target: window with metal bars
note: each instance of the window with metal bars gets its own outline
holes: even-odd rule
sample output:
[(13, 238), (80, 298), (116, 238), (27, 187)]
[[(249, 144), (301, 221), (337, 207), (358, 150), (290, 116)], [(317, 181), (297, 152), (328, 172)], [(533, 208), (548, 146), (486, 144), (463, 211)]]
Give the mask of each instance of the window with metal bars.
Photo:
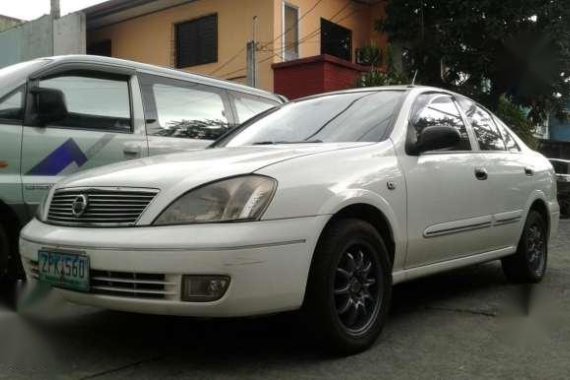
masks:
[(216, 62), (218, 59), (218, 16), (215, 14), (197, 19), (177, 24), (175, 25), (176, 43), (176, 68), (182, 68)]

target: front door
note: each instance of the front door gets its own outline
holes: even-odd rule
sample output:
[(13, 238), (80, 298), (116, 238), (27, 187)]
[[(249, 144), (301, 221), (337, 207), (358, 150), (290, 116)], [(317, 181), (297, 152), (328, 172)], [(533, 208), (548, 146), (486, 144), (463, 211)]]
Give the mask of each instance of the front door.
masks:
[(144, 124), (135, 125), (137, 120), (142, 120), (142, 107), (131, 99), (136, 80), (133, 76), (81, 71), (74, 71), (44, 78), (33, 84), (43, 88), (57, 89), (62, 91), (66, 102), (67, 114), (63, 119), (45, 126), (24, 126), (22, 161), (22, 173), (25, 202), (30, 205), (38, 204), (46, 190), (60, 179), (75, 172), (125, 160), (148, 156), (148, 147), (144, 133), (136, 129), (143, 128)]
[(418, 96), (410, 120), (408, 138), (413, 145), (423, 128), (436, 125), (448, 125), (457, 129), (461, 136), (461, 142), (452, 150), (425, 152), (418, 156), (408, 155), (401, 160), (405, 168), (407, 188), (408, 252), (405, 265), (407, 269), (435, 263), (480, 252), (486, 248), (491, 222), (490, 189), (483, 172), (484, 159), (480, 154), (473, 150), (474, 140), (470, 130), (466, 128), (457, 105), (452, 97), (446, 94), (426, 93)]

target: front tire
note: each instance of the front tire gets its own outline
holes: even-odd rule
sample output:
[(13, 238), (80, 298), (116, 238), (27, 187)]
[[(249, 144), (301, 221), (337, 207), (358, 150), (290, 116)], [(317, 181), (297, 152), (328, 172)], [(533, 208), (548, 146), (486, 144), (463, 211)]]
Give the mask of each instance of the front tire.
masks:
[(515, 254), (502, 259), (502, 268), (505, 275), (509, 281), (517, 283), (537, 283), (541, 281), (545, 274), (547, 265), (547, 249), (548, 239), (547, 235), (548, 231), (546, 222), (543, 216), (535, 210), (531, 210), (528, 216)]
[(345, 219), (337, 222), (325, 231), (317, 246), (312, 264), (304, 307), (309, 319), (311, 328), (328, 350), (338, 354), (347, 355), (360, 352), (371, 346), (380, 334), (388, 312), (392, 289), (391, 266), (387, 249), (381, 236), (369, 223), (356, 219)]

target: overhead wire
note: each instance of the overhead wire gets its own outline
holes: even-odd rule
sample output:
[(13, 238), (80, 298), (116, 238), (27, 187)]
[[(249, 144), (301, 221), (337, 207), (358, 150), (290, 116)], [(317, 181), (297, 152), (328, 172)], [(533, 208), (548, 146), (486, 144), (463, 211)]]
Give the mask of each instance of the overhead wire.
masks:
[[(272, 53), (271, 55), (259, 61), (258, 64), (266, 62), (270, 60), (275, 57), (278, 57), (284, 60), (286, 60), (284, 56), (281, 53), (285, 52), (286, 47), (282, 47), (278, 49), (273, 49), (261, 50), (263, 51)], [(338, 11), (332, 16), (331, 15), (330, 21), (341, 22), (355, 14), (359, 9), (354, 10), (340, 19), (336, 20), (334, 19), (338, 16), (351, 5), (351, 3), (347, 3)], [(306, 35), (298, 41), (299, 45), (306, 42), (310, 39), (317, 35), (322, 29), (319, 27)], [(247, 69), (247, 67), (242, 67), (242, 68), (235, 70), (229, 72), (222, 75), (223, 77), (227, 77)], [(272, 41), (275, 42), (281, 37), (298, 24), (298, 22), (290, 28)], [(314, 9), (318, 3), (316, 5), (304, 14), (305, 15)], [(267, 46), (271, 43), (268, 43), (264, 46)], [(298, 21), (302, 20), (300, 17)]]

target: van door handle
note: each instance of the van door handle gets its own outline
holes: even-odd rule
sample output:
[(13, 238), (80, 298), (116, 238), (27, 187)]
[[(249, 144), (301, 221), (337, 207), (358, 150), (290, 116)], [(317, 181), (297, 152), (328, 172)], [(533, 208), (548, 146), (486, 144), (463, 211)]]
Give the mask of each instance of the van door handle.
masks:
[(140, 148), (137, 146), (130, 145), (126, 145), (123, 150), (124, 154), (130, 156), (139, 156), (140, 154)]
[(486, 169), (484, 168), (475, 168), (475, 177), (479, 180), (486, 180), (488, 177), (488, 173)]
[(529, 176), (533, 176), (534, 174), (534, 173), (533, 169), (529, 167), (525, 167), (524, 170), (526, 175)]

